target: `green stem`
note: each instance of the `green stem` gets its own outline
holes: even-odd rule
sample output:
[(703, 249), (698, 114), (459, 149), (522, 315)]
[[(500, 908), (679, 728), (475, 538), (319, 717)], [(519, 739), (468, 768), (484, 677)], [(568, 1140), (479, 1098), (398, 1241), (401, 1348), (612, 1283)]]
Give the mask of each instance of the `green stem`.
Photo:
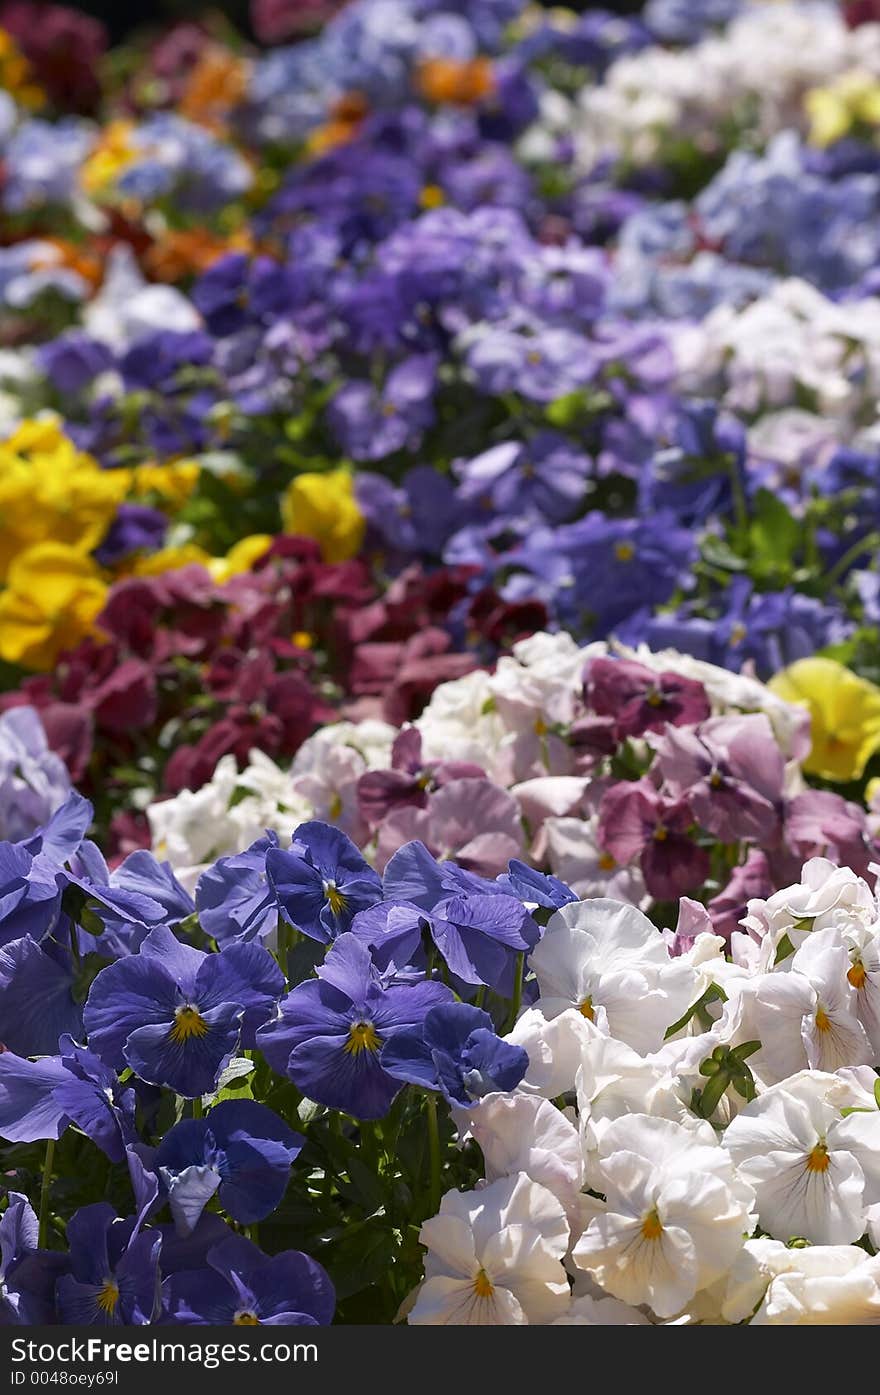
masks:
[(430, 1166), (429, 1215), (434, 1216), (439, 1211), (441, 1188), (441, 1168), (440, 1145), (436, 1096), (432, 1093), (426, 1093), (426, 1108)]
[(850, 547), (828, 572), (823, 583), (826, 588), (832, 585), (847, 572), (852, 562), (864, 553), (874, 551), (880, 542), (880, 534), (874, 532), (864, 537)]
[(522, 996), (524, 965), (524, 952), (520, 952), (517, 957), (511, 1012), (508, 1022), (508, 1030), (511, 1030), (518, 1017), (522, 1001)]
[(38, 1236), (38, 1248), (43, 1249), (47, 1248), (49, 1215), (49, 1202), (56, 1141), (51, 1138), (47, 1141), (42, 1178), (39, 1207)]
[(731, 482), (731, 492), (736, 530), (744, 541), (748, 531), (749, 519), (748, 504), (740, 475), (735, 460), (732, 459), (729, 466), (729, 474)]

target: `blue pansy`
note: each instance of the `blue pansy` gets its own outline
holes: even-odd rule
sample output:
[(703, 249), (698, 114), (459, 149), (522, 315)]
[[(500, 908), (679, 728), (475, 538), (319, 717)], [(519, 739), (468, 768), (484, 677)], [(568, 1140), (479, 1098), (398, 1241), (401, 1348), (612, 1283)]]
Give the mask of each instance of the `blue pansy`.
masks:
[(70, 1036), (63, 1036), (59, 1044), (64, 1075), (55, 1088), (53, 1098), (67, 1122), (74, 1124), (100, 1148), (114, 1163), (124, 1161), (127, 1146), (135, 1137), (135, 1091), (121, 1085), (114, 1071), (89, 1049), (77, 1044)]
[(351, 933), (368, 947), (374, 963), (380, 971), (400, 970), (410, 965), (424, 966), (425, 956), (422, 950), (423, 934), (428, 928), (427, 916), (419, 907), (407, 902), (386, 901), (377, 904), (358, 914), (352, 922)]
[(101, 1202), (78, 1209), (67, 1225), (70, 1272), (58, 1280), (56, 1295), (59, 1321), (67, 1325), (146, 1325), (154, 1321), (158, 1313), (160, 1296), (159, 1256), (162, 1238), (155, 1230), (138, 1230), (134, 1221), (119, 1219), (110, 1203)]
[(352, 841), (339, 829), (317, 821), (303, 824), (296, 829), (290, 849), (270, 848), (266, 856), (266, 871), (282, 914), (289, 923), (311, 938), (327, 943), (349, 928), (354, 915), (382, 899), (382, 884), (377, 874), (367, 863)]
[(552, 875), (543, 873), (529, 866), (518, 859), (510, 859), (507, 873), (500, 874), (496, 879), (499, 886), (526, 903), (533, 903), (540, 907), (557, 909), (578, 899), (575, 893), (564, 882)]
[(508, 1044), (497, 1036), (490, 1015), (472, 1005), (454, 1002), (431, 1009), (418, 1029), (401, 1031), (382, 1048), (381, 1065), (399, 1080), (441, 1092), (450, 1104), (466, 1107), (489, 1093), (514, 1089), (524, 1077), (529, 1065), (528, 1055), (522, 1047)]
[(443, 985), (425, 982), (413, 985), (388, 984), (373, 963), (368, 948), (349, 933), (338, 940), (317, 972), (319, 978), (299, 984), (282, 1002), (279, 1017), (258, 1032), (258, 1044), (272, 1068), (281, 1074), (287, 1074), (308, 1098), (361, 1119), (382, 1118), (402, 1086), (381, 1067), (380, 1052), (399, 1030), (418, 1027), (429, 1008), (451, 1000), (451, 992)]
[(256, 1030), (271, 1014), (284, 986), (284, 978), (268, 951), (256, 944), (233, 944), (217, 954), (207, 954), (179, 942), (168, 928), (158, 927), (147, 936), (138, 953), (108, 966), (94, 979), (83, 1016), (90, 1047), (109, 1064), (120, 1070), (127, 1065), (145, 1082), (166, 1086), (188, 1098), (209, 1092), (238, 1046), (253, 1047)]
[(305, 1254), (291, 1250), (269, 1257), (250, 1241), (240, 1236), (231, 1236), (208, 1251), (206, 1267), (198, 1270), (182, 1270), (166, 1279), (163, 1288), (165, 1318), (176, 1325), (330, 1325), (335, 1308), (335, 1294), (333, 1286), (323, 1267)]
[(76, 968), (70, 952), (48, 937), (41, 945), (27, 935), (0, 947), (0, 1044), (22, 1056), (57, 1054), (59, 1037), (66, 1032), (78, 1039), (82, 1035), (83, 1013)]
[(121, 1087), (116, 1074), (88, 1049), (78, 1045), (68, 1036), (62, 1036), (59, 1044), (60, 1056), (46, 1056), (33, 1061), (8, 1051), (0, 1053), (0, 1136), (12, 1142), (29, 1142), (41, 1139), (56, 1139), (72, 1123), (96, 1143), (113, 1162), (122, 1162), (125, 1156), (125, 1145), (134, 1138), (134, 1090)]
[(48, 1324), (54, 1320), (54, 1293), (56, 1281), (67, 1265), (67, 1257), (63, 1254), (38, 1249), (39, 1226), (37, 1217), (26, 1196), (11, 1190), (7, 1195), (7, 1206), (0, 1220), (0, 1326)]
[(0, 1052), (0, 1137), (10, 1142), (25, 1143), (43, 1139), (57, 1139), (63, 1130), (63, 1109), (54, 1099), (55, 1089), (65, 1080), (67, 1073), (57, 1056), (48, 1056), (34, 1062), (11, 1051)]
[(269, 882), (266, 870), (266, 858), (268, 850), (279, 847), (277, 835), (271, 832), (255, 842), (244, 852), (221, 858), (201, 875), (196, 888), (196, 907), (202, 929), (222, 946), (235, 941), (248, 941), (268, 935), (276, 928), (278, 920), (278, 904), (273, 886)]
[(26, 935), (38, 940), (50, 932), (56, 923), (60, 914), (61, 892), (57, 882), (57, 871), (52, 862), (40, 854), (34, 855), (25, 844), (2, 842), (0, 846), (0, 944), (7, 944)]
[(194, 1229), (208, 1200), (217, 1191), (223, 1209), (236, 1221), (248, 1225), (269, 1215), (280, 1203), (288, 1182), (291, 1165), (306, 1141), (266, 1106), (250, 1100), (226, 1100), (215, 1106), (206, 1118), (183, 1120), (173, 1127), (158, 1147), (154, 1162), (168, 1194), (169, 1202), (178, 1230), (187, 1234)]
[(452, 972), (466, 983), (486, 985), (504, 994), (512, 991), (517, 955), (530, 949), (538, 941), (540, 930), (518, 897), (506, 893), (503, 888), (449, 862), (438, 863), (420, 841), (409, 842), (391, 857), (384, 871), (385, 899), (410, 903), (422, 910), (433, 940)]

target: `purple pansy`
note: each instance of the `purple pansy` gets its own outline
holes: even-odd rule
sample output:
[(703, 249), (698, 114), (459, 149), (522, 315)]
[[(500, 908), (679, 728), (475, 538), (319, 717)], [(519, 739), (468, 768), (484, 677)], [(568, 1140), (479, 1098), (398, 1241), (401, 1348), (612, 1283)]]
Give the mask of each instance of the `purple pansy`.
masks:
[(95, 978), (83, 1013), (91, 1049), (118, 1070), (128, 1065), (139, 1078), (191, 1098), (212, 1091), (220, 1072), (239, 1046), (253, 1047), (257, 1028), (270, 1017), (284, 986), (283, 976), (269, 953), (257, 944), (232, 944), (216, 954), (206, 954), (180, 942), (167, 927), (159, 927), (148, 934), (138, 953), (108, 966)]

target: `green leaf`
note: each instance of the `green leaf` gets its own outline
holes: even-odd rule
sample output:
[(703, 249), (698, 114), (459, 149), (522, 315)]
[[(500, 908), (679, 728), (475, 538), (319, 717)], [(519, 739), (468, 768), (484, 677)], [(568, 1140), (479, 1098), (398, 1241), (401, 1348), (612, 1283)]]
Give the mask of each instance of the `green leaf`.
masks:
[(712, 983), (680, 1019), (669, 1027), (664, 1036), (664, 1040), (668, 1040), (689, 1023), (693, 1016), (714, 1001), (727, 1002), (727, 995), (719, 985)]
[(753, 517), (749, 527), (749, 539), (752, 555), (763, 570), (776, 574), (791, 569), (795, 557), (802, 544), (804, 537), (803, 525), (784, 502), (769, 490), (760, 489), (753, 499)]

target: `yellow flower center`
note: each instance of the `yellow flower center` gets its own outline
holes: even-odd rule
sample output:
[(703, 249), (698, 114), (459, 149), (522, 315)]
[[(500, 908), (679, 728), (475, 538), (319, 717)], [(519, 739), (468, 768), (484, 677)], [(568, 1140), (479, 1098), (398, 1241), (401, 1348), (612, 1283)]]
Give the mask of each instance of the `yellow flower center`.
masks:
[(663, 700), (662, 695), (660, 692), (653, 688), (646, 693), (646, 700), (649, 706), (656, 708), (662, 705)]
[(824, 1034), (831, 1030), (831, 1022), (825, 1011), (819, 1006), (815, 1016), (815, 1024), (817, 1031)]
[(473, 1288), (476, 1296), (482, 1299), (490, 1298), (494, 1293), (494, 1287), (484, 1269), (481, 1266), (473, 1282)]
[(595, 1014), (593, 1004), (592, 997), (588, 995), (579, 1005), (579, 1011), (581, 1015), (591, 1022), (595, 1020)]
[(864, 987), (867, 977), (867, 972), (861, 961), (856, 961), (847, 973), (847, 978), (850, 984), (859, 991)]
[(653, 835), (654, 840), (660, 842), (665, 842), (668, 836), (668, 831), (664, 825), (660, 824), (655, 828)]
[(656, 1209), (654, 1209), (645, 1216), (642, 1222), (641, 1229), (641, 1233), (644, 1239), (649, 1241), (654, 1242), (660, 1239), (663, 1233), (663, 1227), (659, 1219)]
[(740, 622), (736, 622), (731, 628), (730, 639), (730, 643), (734, 648), (743, 642), (747, 636), (748, 632), (746, 626)]
[(252, 1310), (241, 1310), (235, 1314), (233, 1321), (233, 1325), (261, 1325), (260, 1320)]
[(191, 1038), (202, 1038), (209, 1032), (209, 1026), (198, 1010), (190, 1004), (186, 1004), (176, 1009), (174, 1022), (169, 1035), (171, 1040), (178, 1044), (183, 1044)]
[(347, 902), (346, 898), (334, 883), (330, 882), (324, 882), (324, 892), (331, 911), (333, 915), (338, 915), (346, 908)]
[(300, 648), (307, 649), (311, 649), (314, 644), (314, 636), (308, 631), (304, 630), (294, 631), (291, 637), (291, 642)]
[(120, 1295), (118, 1286), (113, 1279), (107, 1279), (96, 1298), (97, 1307), (106, 1314), (112, 1316), (116, 1309)]
[[(331, 800), (329, 806), (329, 817), (334, 821), (339, 818), (343, 808), (343, 802), (340, 794), (336, 791)], [(337, 900), (344, 900), (335, 888), (332, 888)], [(331, 899), (331, 909), (336, 910)]]
[(446, 200), (444, 192), (442, 188), (435, 184), (428, 184), (422, 188), (419, 197), (419, 204), (424, 209), (433, 209), (442, 206)]
[(607, 852), (602, 852), (597, 859), (598, 867), (602, 870), (608, 872), (613, 870), (617, 865), (613, 856)]
[(614, 552), (617, 559), (622, 562), (629, 562), (635, 557), (635, 547), (630, 541), (618, 541), (614, 547)]
[(381, 1044), (381, 1040), (376, 1032), (372, 1022), (361, 1021), (352, 1024), (349, 1030), (349, 1036), (344, 1048), (345, 1052), (353, 1055), (357, 1055), (364, 1051), (377, 1052)]
[(806, 1171), (813, 1173), (824, 1173), (828, 1170), (830, 1163), (827, 1145), (823, 1143), (819, 1143), (812, 1150), (808, 1156), (806, 1162)]
[(534, 733), (538, 736), (541, 737), (547, 735), (548, 727), (543, 717), (540, 716), (535, 719), (533, 726)]

